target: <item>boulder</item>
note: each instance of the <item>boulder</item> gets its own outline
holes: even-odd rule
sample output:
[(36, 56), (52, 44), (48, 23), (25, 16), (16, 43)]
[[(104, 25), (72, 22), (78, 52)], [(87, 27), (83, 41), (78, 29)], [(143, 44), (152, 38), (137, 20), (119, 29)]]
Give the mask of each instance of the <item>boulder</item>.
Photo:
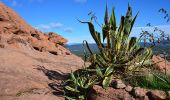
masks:
[(48, 35), (49, 36), (48, 40), (52, 42), (58, 44), (63, 45), (68, 42), (67, 41), (67, 40), (62, 37), (59, 35), (53, 32), (49, 32)]
[(138, 87), (134, 87), (131, 92), (131, 94), (136, 98), (140, 98), (138, 99), (144, 100), (146, 97), (147, 90), (143, 88)]
[(164, 91), (158, 90), (150, 90), (152, 91), (148, 91), (147, 94), (148, 98), (151, 100), (166, 100), (166, 93)]
[(125, 91), (126, 91), (130, 93), (132, 91), (133, 87), (129, 85), (127, 85), (125, 89)]
[(88, 96), (88, 100), (135, 100), (130, 94), (123, 89), (116, 89), (109, 87), (106, 89), (104, 89), (100, 86), (97, 85), (93, 86), (93, 87), (91, 91), (90, 91)]

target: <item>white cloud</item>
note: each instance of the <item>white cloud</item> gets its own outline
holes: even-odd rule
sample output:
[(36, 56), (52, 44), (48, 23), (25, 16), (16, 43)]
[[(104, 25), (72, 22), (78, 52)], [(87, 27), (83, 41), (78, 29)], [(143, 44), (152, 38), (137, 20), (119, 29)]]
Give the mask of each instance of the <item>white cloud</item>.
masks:
[(38, 24), (35, 28), (39, 30), (44, 31), (49, 30), (51, 27), (49, 25), (41, 24), (39, 26)]
[(64, 25), (60, 23), (51, 23), (47, 24), (40, 24), (35, 26), (36, 29), (43, 31), (50, 31), (54, 29), (62, 29), (64, 32), (71, 33), (73, 32), (73, 28), (71, 27), (64, 27)]
[(63, 24), (59, 23), (51, 23), (47, 24), (42, 24), (35, 26), (35, 28), (41, 30), (42, 31), (46, 31), (52, 29), (58, 29), (63, 27)]
[(63, 24), (59, 23), (51, 23), (48, 25), (52, 28), (62, 28), (63, 26)]
[(74, 0), (75, 2), (80, 3), (86, 3), (88, 1), (86, 0)]
[(74, 30), (70, 27), (68, 27), (63, 30), (68, 33), (72, 33), (73, 31)]

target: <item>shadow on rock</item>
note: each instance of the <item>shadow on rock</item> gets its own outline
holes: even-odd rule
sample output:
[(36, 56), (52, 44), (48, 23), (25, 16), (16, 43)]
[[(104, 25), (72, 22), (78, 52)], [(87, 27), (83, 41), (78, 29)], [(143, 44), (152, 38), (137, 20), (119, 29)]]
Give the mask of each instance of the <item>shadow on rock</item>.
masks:
[(59, 83), (55, 83), (57, 82), (53, 83), (49, 83), (48, 85), (52, 90), (53, 88), (53, 93), (52, 91), (53, 95), (60, 96), (64, 96), (64, 91), (63, 86), (64, 88), (63, 84)]
[(39, 66), (38, 64), (38, 68), (35, 69), (42, 71), (46, 76), (47, 76), (49, 80), (53, 80), (54, 82), (48, 84), (48, 85), (52, 90), (53, 95), (60, 96), (64, 96), (64, 88), (63, 90), (64, 85), (63, 80), (66, 80), (68, 76), (68, 74), (62, 73), (60, 73), (56, 71), (47, 69), (43, 66)]
[(39, 66), (38, 64), (38, 68), (35, 69), (42, 71), (49, 79), (50, 80), (63, 80), (67, 79), (68, 75), (69, 74), (61, 73), (60, 73), (56, 71), (47, 69), (43, 66)]

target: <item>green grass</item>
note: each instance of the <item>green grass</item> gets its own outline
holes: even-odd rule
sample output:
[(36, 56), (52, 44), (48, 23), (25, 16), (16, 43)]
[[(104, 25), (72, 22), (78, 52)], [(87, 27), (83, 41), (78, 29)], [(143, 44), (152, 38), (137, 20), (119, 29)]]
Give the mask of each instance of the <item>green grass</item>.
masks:
[(158, 72), (154, 72), (154, 73), (143, 76), (134, 76), (126, 80), (129, 83), (134, 86), (138, 86), (144, 88), (152, 89), (165, 90), (170, 90), (170, 75), (166, 75), (163, 73)]

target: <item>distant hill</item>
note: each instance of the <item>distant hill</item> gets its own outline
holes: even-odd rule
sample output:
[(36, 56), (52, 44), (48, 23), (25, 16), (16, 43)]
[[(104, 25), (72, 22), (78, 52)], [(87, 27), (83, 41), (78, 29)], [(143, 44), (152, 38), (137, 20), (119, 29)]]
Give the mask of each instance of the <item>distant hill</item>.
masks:
[[(156, 43), (156, 45), (153, 49), (153, 53), (156, 54), (161, 54), (166, 53), (167, 54), (167, 58), (170, 62), (170, 41), (167, 41), (165, 40), (160, 43), (161, 44)], [(69, 49), (72, 53), (77, 55), (81, 57), (85, 56), (84, 55), (84, 49), (81, 43), (77, 43), (75, 44), (65, 45), (65, 47)], [(89, 44), (90, 47), (93, 52), (98, 52), (98, 49), (96, 44), (94, 43)], [(142, 46), (144, 46), (144, 43), (142, 42), (138, 43)], [(146, 46), (148, 46), (153, 45), (151, 43), (147, 43)]]

